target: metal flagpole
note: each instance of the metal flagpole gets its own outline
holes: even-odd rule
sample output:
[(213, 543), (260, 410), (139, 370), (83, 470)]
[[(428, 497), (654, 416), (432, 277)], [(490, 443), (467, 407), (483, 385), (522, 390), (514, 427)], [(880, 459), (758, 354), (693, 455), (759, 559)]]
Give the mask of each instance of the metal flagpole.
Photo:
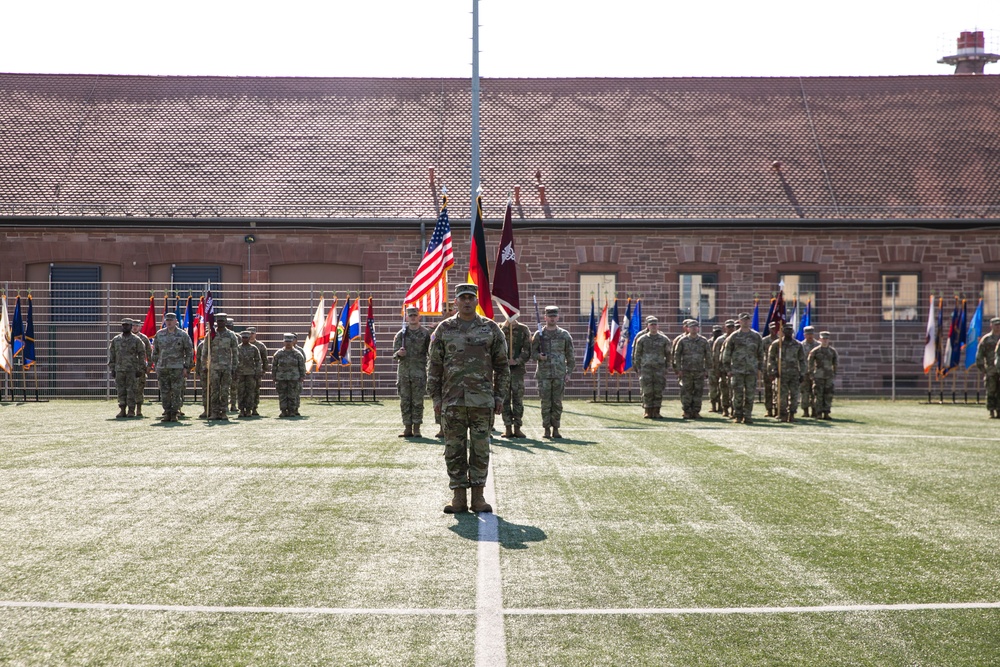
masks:
[(478, 0), (472, 0), (472, 67), (471, 90), (471, 123), (470, 188), (470, 238), (475, 224), (477, 203), (477, 195), (480, 185), (480, 91), (479, 68), (479, 15)]
[(896, 397), (896, 281), (891, 282), (892, 289), (891, 300), (891, 400), (895, 403)]

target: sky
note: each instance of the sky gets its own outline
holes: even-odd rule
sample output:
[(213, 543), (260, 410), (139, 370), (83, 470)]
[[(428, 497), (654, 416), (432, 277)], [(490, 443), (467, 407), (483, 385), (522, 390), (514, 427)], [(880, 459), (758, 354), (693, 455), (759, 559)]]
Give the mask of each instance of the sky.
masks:
[[(838, 2), (792, 1), (617, 0), (591, 3), (565, 0), (481, 0), (479, 5), (481, 77), (579, 77), (872, 76), (952, 73), (952, 68), (935, 61), (955, 52), (955, 41), (962, 30), (984, 29), (990, 53), (1000, 50), (1000, 0), (966, 0), (957, 3), (923, 0), (842, 0)], [(136, 1), (108, 0), (53, 0), (46, 2), (12, 2), (3, 9), (4, 35), (0, 43), (1, 72), (178, 75), (403, 77), (470, 77), (473, 0), (328, 0), (324, 2), (291, 0), (271, 4), (209, 0)], [(1000, 73), (999, 63), (987, 66), (986, 73)]]

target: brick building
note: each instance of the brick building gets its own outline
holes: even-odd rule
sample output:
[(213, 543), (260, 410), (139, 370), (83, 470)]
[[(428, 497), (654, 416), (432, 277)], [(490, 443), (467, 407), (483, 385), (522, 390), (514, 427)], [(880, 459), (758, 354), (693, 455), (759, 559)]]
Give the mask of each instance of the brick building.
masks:
[[(816, 324), (836, 331), (840, 353), (855, 371), (840, 380), (846, 391), (876, 392), (885, 387), (893, 363), (886, 342), (890, 326), (889, 296), (896, 290), (896, 374), (906, 385), (923, 386), (919, 359), (930, 294), (946, 297), (985, 298), (987, 316), (1000, 311), (1000, 77), (988, 76), (654, 79), (486, 79), (482, 81), (482, 170), (490, 252), (494, 252), (504, 201), (512, 196), (522, 292), (562, 305), (572, 332), (582, 339), (591, 293), (642, 296), (645, 310), (667, 318), (670, 333), (688, 313), (713, 323), (752, 306), (755, 295), (765, 302), (783, 279), (787, 297), (813, 306)], [(80, 281), (145, 286), (212, 280), (223, 283), (377, 285), (386, 291), (385, 313), (394, 312), (417, 265), (447, 184), (461, 280), (468, 254), (470, 97), (468, 81), (447, 79), (309, 79), (0, 74), (0, 283), (10, 290)], [(36, 289), (41, 319), (53, 314), (57, 296)]]

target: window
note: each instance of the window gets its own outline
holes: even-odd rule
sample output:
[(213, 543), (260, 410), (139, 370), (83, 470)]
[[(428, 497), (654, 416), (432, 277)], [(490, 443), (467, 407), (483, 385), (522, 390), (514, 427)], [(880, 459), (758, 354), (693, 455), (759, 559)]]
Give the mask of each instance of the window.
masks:
[(53, 322), (96, 322), (102, 319), (101, 266), (65, 266), (51, 265), (49, 276)]
[[(209, 283), (221, 286), (222, 274), (222, 266), (173, 265), (171, 273), (171, 297), (175, 294), (178, 299), (185, 300), (189, 292), (192, 296), (196, 305), (198, 297), (203, 296)], [(220, 288), (212, 287), (214, 306), (215, 311), (222, 310), (222, 293)]]
[(596, 307), (599, 312), (605, 302), (613, 302), (616, 296), (616, 288), (617, 274), (587, 274), (581, 273), (579, 277), (580, 287), (580, 312), (583, 317), (589, 317), (592, 296)]
[(679, 322), (689, 318), (695, 319), (703, 324), (715, 322), (718, 287), (718, 279), (717, 274), (692, 273), (688, 274), (682, 273), (679, 277)]
[(811, 320), (815, 321), (817, 310), (817, 294), (819, 286), (818, 273), (804, 273), (802, 274), (779, 274), (779, 285), (783, 285), (783, 291), (786, 308), (786, 314), (788, 321), (797, 322), (796, 317), (805, 313), (806, 304), (809, 304)]
[(895, 321), (918, 321), (919, 277), (917, 273), (884, 273), (882, 277), (882, 321), (891, 321), (895, 312)]
[(986, 329), (985, 323), (994, 317), (1000, 316), (1000, 273), (984, 274), (983, 301), (984, 308), (983, 311), (984, 333)]

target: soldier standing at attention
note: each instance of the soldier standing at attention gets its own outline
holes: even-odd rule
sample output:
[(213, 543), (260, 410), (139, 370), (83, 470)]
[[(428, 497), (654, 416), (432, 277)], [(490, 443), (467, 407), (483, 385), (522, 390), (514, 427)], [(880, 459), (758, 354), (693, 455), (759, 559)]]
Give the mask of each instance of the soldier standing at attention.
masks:
[[(800, 401), (803, 408), (803, 416), (807, 417), (811, 416), (815, 417), (814, 403), (813, 382), (811, 375), (808, 371), (808, 363), (807, 369), (802, 378), (800, 389)], [(807, 326), (803, 328), (804, 336), (804, 340), (802, 341), (803, 351), (807, 361), (809, 354), (821, 344), (815, 338), (815, 330), (813, 326)]]
[(656, 419), (661, 417), (660, 412), (663, 393), (666, 382), (666, 372), (671, 360), (671, 341), (658, 330), (658, 319), (649, 315), (646, 319), (647, 328), (645, 334), (637, 338), (636, 346), (633, 352), (633, 365), (640, 379), (640, 388), (644, 411), (643, 418)]
[(219, 312), (215, 314), (216, 334), (210, 343), (211, 350), (210, 377), (210, 399), (211, 403), (209, 416), (210, 420), (228, 421), (227, 410), (234, 370), (237, 364), (238, 356), (238, 350), (240, 343), (236, 335), (227, 328), (227, 314)]
[(717, 367), (720, 399), (720, 412), (727, 417), (732, 415), (732, 393), (728, 374), (724, 371), (722, 363), (722, 354), (726, 340), (734, 331), (736, 327), (736, 320), (727, 320), (724, 324), (724, 333), (713, 343), (713, 357), (715, 358)]
[(709, 392), (712, 413), (721, 413), (721, 390), (719, 380), (720, 375), (719, 368), (719, 360), (714, 353), (715, 345), (723, 335), (723, 330), (721, 326), (715, 325), (712, 330), (712, 336), (709, 340), (711, 355), (711, 359), (708, 376)]
[(193, 359), (193, 347), (189, 335), (177, 327), (176, 313), (168, 313), (165, 317), (165, 328), (160, 330), (154, 337), (154, 361), (164, 414), (160, 420), (166, 422), (177, 422), (188, 372), (191, 368)]
[(262, 364), (259, 351), (250, 341), (251, 335), (249, 331), (245, 330), (240, 334), (241, 343), (238, 349), (238, 356), (234, 379), (237, 386), (237, 396), (240, 418), (250, 417), (254, 403), (254, 390), (256, 379), (261, 374)]
[(813, 416), (828, 420), (832, 419), (830, 414), (834, 389), (834, 378), (836, 374), (838, 365), (838, 355), (835, 349), (829, 345), (830, 332), (824, 331), (819, 333), (820, 345), (811, 352), (808, 359), (808, 367), (813, 377), (815, 398)]
[(295, 335), (287, 332), (283, 337), (283, 348), (277, 351), (272, 360), (271, 369), (278, 396), (280, 411), (279, 419), (298, 416), (299, 400), (302, 386), (301, 382), (305, 375), (305, 357), (295, 349)]
[(700, 324), (696, 321), (690, 321), (687, 328), (688, 332), (677, 344), (673, 360), (675, 372), (679, 375), (680, 394), (684, 419), (699, 419), (704, 391), (704, 382), (711, 360), (711, 351), (709, 342), (700, 335)]
[(996, 353), (1000, 339), (1000, 317), (991, 318), (991, 331), (980, 338), (976, 356), (976, 366), (984, 377), (986, 396), (986, 403), (990, 418), (1000, 418), (1000, 368), (996, 363)]
[(761, 369), (764, 376), (762, 378), (764, 393), (764, 403), (766, 408), (767, 416), (772, 417), (776, 415), (776, 402), (773, 390), (774, 384), (767, 375), (765, 369), (768, 352), (772, 343), (777, 340), (779, 333), (777, 329), (778, 324), (777, 321), (772, 321), (769, 325), (769, 332), (762, 339), (764, 354), (764, 360)]
[(146, 367), (146, 358), (145, 351), (142, 341), (132, 333), (133, 322), (129, 317), (121, 320), (122, 332), (112, 340), (109, 346), (108, 365), (113, 379), (115, 379), (119, 408), (121, 408), (115, 418), (136, 417), (137, 387), (137, 378), (144, 375)]
[(508, 388), (510, 376), (506, 347), (503, 334), (496, 323), (476, 313), (478, 289), (475, 284), (460, 284), (455, 289), (457, 314), (442, 321), (431, 336), (427, 367), (427, 385), (436, 413), (443, 414), (445, 457), (450, 489), (454, 492), (451, 503), (443, 508), (449, 515), (469, 510), (466, 489), (472, 489), (471, 509), (475, 512), (492, 512), (492, 507), (484, 500), (484, 487), (487, 478), (490, 454), (489, 441), (492, 414), (500, 414)]
[(561, 424), (562, 402), (566, 381), (575, 367), (572, 339), (569, 332), (557, 326), (558, 310), (557, 306), (547, 306), (544, 311), (545, 326), (533, 336), (531, 344), (531, 357), (537, 361), (536, 372), (536, 380), (541, 401), (541, 409), (545, 438), (562, 438), (559, 429)]
[(133, 319), (131, 331), (138, 339), (142, 341), (144, 348), (144, 357), (145, 365), (141, 376), (136, 378), (136, 417), (142, 417), (142, 406), (144, 402), (144, 392), (147, 382), (148, 373), (154, 366), (152, 362), (152, 348), (150, 340), (147, 336), (140, 331), (141, 326), (138, 320)]
[(738, 318), (740, 328), (728, 337), (724, 346), (722, 359), (724, 372), (729, 376), (733, 392), (733, 418), (736, 423), (752, 424), (752, 411), (755, 398), (757, 375), (763, 369), (764, 357), (764, 350), (761, 336), (750, 328), (750, 313), (741, 313)]
[(409, 305), (406, 309), (407, 322), (396, 335), (393, 342), (393, 358), (397, 363), (397, 387), (404, 430), (398, 437), (421, 437), (420, 427), (423, 419), (424, 399), (426, 388), (426, 366), (430, 340), (430, 331), (420, 323), (420, 309)]
[(270, 372), (269, 361), (269, 353), (265, 345), (257, 339), (256, 330), (255, 326), (246, 328), (250, 333), (250, 343), (258, 350), (261, 360), (261, 373), (255, 376), (254, 389), (254, 396), (253, 405), (251, 411), (251, 416), (260, 416), (258, 412), (263, 378), (263, 374)]
[[(232, 380), (230, 384), (229, 399), (229, 412), (237, 412), (238, 390), (238, 378), (236, 368), (238, 361), (234, 364)], [(227, 317), (227, 328), (236, 336), (237, 344), (240, 345), (240, 336), (234, 331), (235, 321)]]
[(207, 336), (197, 345), (196, 355), (195, 370), (202, 392), (202, 398), (203, 412), (197, 417), (200, 419), (207, 419), (209, 415), (208, 391), (210, 380), (208, 373), (205, 356), (208, 337)]
[(517, 320), (508, 320), (501, 328), (505, 336), (507, 344), (510, 373), (510, 388), (505, 396), (502, 416), (505, 427), (504, 437), (526, 438), (522, 428), (524, 407), (523, 402), (525, 387), (526, 364), (531, 355), (531, 332), (528, 326)]
[(672, 340), (671, 347), (672, 358), (676, 360), (677, 347), (682, 339), (688, 335), (691, 323), (696, 321), (689, 318), (683, 320), (681, 327), (682, 328), (682, 332)]
[(801, 343), (794, 338), (794, 327), (790, 324), (784, 324), (782, 331), (783, 335), (781, 340), (772, 343), (768, 355), (768, 373), (777, 387), (778, 410), (777, 415), (781, 421), (793, 422), (797, 410), (801, 379), (806, 373), (806, 357)]

